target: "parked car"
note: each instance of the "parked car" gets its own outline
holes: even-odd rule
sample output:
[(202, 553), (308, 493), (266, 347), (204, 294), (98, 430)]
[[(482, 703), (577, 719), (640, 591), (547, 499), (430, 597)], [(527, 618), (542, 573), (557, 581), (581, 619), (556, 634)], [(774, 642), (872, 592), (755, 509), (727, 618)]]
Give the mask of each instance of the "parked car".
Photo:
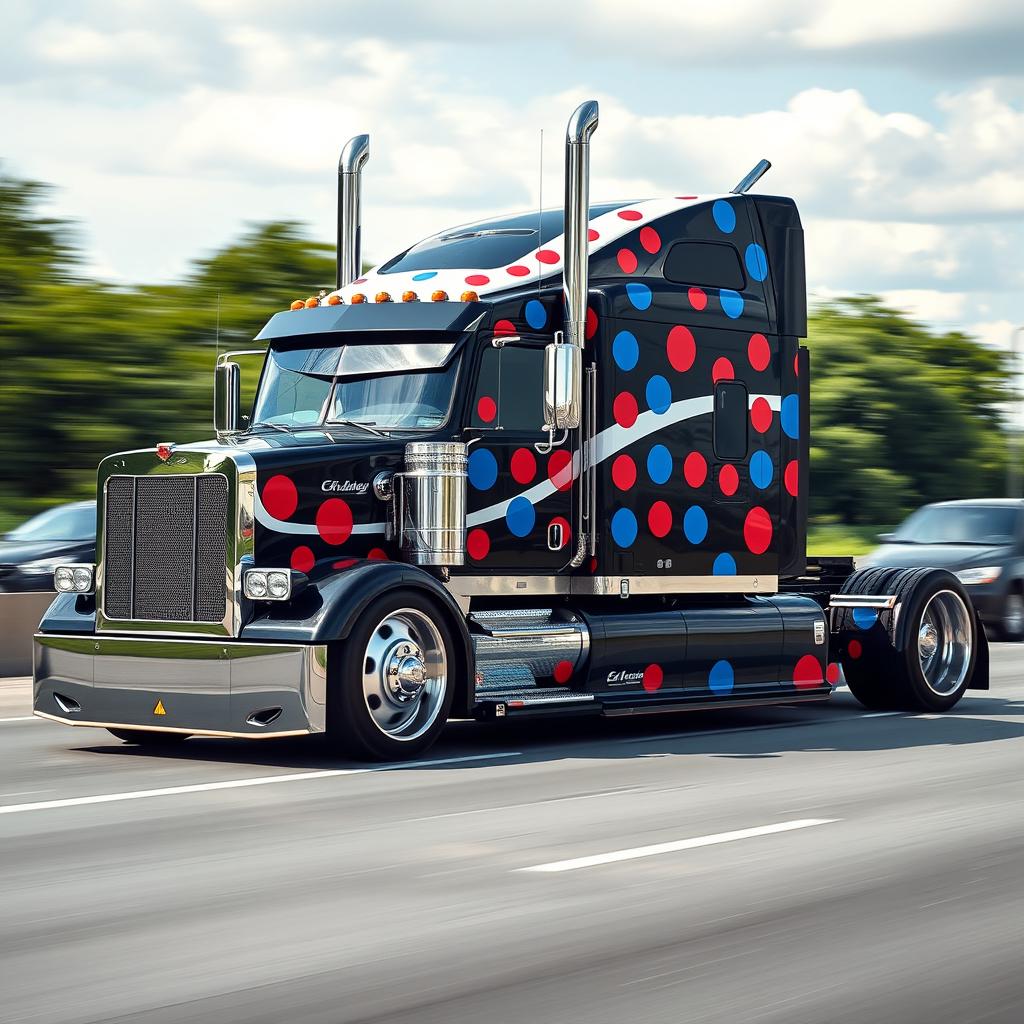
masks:
[(0, 538), (0, 592), (51, 591), (53, 572), (57, 565), (80, 562), (88, 563), (95, 560), (96, 526), (96, 501), (82, 501), (54, 507), (31, 518)]
[(1013, 499), (978, 499), (946, 502), (923, 506), (906, 519), (893, 533), (879, 535), (883, 544), (858, 563), (862, 566), (934, 566), (950, 569), (964, 583), (986, 626), (998, 639), (1024, 641), (1024, 501)]

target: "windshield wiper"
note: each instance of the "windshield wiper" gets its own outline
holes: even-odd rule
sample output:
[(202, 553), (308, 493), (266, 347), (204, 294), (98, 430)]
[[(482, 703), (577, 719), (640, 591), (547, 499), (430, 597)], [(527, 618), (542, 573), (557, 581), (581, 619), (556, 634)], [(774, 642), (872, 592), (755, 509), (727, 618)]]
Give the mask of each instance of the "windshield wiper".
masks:
[(348, 419), (335, 419), (327, 422), (327, 426), (336, 425), (342, 425), (359, 427), (376, 436), (381, 437), (388, 437), (385, 433), (375, 428), (376, 426), (375, 422), (360, 421)]
[(250, 432), (259, 427), (267, 427), (286, 433), (291, 433), (291, 429), (283, 424), (279, 424), (267, 421), (261, 421), (251, 425), (249, 429)]

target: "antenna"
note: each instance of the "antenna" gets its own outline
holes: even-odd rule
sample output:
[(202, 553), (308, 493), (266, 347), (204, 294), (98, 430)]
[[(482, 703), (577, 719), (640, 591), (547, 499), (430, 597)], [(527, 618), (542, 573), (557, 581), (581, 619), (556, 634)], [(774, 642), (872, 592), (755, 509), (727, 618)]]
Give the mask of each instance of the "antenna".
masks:
[(216, 355), (215, 366), (219, 359), (219, 345), (220, 323), (221, 301), (221, 293), (218, 289), (217, 297), (216, 318), (215, 341), (215, 351)]
[[(541, 127), (540, 132), (539, 157), (538, 222), (538, 229), (537, 244), (538, 250), (543, 243), (542, 239), (543, 189), (543, 141), (544, 131)], [(538, 264), (537, 270), (538, 274), (537, 285), (538, 295), (540, 294), (541, 288), (541, 279), (540, 268)]]
[(772, 166), (770, 162), (766, 159), (761, 159), (731, 191), (731, 194), (742, 195), (749, 191)]

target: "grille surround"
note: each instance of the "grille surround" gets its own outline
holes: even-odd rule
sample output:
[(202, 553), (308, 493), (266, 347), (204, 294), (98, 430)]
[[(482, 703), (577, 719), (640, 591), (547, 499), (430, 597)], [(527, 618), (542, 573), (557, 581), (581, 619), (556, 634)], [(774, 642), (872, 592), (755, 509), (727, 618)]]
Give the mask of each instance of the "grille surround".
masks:
[(222, 473), (151, 476), (113, 475), (107, 480), (104, 515), (104, 531), (106, 543), (104, 610), (109, 619), (134, 621), (215, 623), (224, 621), (228, 596), (225, 584), (227, 545), (228, 482)]

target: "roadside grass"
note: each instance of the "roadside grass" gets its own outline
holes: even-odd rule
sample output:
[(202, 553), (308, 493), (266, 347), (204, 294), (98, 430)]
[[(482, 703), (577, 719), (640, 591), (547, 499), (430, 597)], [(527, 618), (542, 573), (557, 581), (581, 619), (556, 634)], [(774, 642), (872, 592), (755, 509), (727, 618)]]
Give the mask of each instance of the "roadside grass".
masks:
[(863, 555), (879, 545), (878, 534), (887, 530), (886, 526), (859, 526), (836, 523), (813, 523), (809, 526), (807, 551), (810, 555), (829, 556), (839, 556), (843, 555), (856, 556)]

